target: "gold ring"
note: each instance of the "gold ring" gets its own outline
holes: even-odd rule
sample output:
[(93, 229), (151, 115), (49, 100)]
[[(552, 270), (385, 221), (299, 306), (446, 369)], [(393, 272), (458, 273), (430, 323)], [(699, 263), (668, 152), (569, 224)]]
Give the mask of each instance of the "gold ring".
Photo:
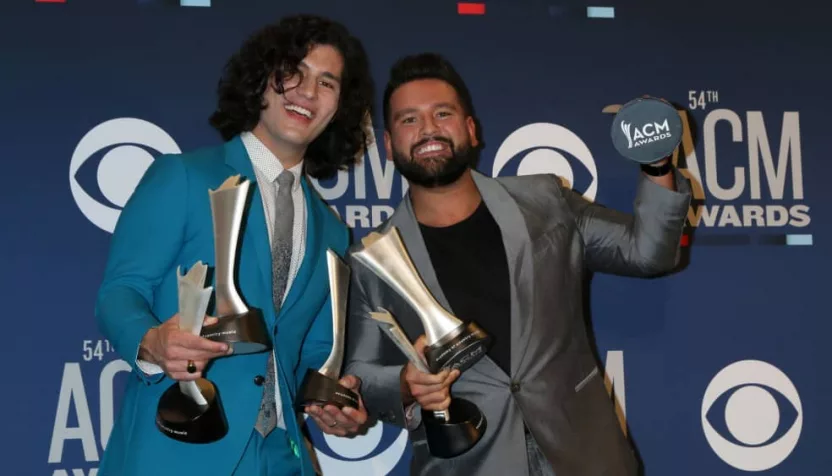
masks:
[(188, 373), (195, 373), (197, 370), (196, 366), (193, 360), (189, 360), (187, 365), (187, 369)]

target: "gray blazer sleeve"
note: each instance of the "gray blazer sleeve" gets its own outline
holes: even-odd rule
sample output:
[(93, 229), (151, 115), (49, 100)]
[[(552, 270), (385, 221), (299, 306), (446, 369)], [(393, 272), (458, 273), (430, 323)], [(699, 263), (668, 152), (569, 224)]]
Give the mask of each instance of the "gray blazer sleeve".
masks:
[[(406, 361), (398, 350), (392, 353), (387, 348), (386, 336), (375, 321), (370, 317), (369, 312), (377, 310), (370, 305), (370, 300), (361, 281), (362, 266), (351, 259), (352, 273), (349, 296), (349, 307), (347, 323), (347, 336), (344, 373), (355, 375), (361, 379), (361, 395), (369, 415), (380, 420), (405, 428), (407, 424), (401, 396), (400, 374)], [(388, 358), (392, 358), (395, 364), (391, 364)]]
[(570, 189), (558, 187), (575, 217), (577, 226), (584, 242), (586, 265), (593, 271), (632, 276), (650, 276), (670, 272), (679, 262), (681, 247), (681, 238), (691, 197), (690, 182), (674, 167), (673, 172), (676, 183), (676, 192), (654, 183), (642, 175), (638, 187), (633, 214), (623, 213), (588, 201)]

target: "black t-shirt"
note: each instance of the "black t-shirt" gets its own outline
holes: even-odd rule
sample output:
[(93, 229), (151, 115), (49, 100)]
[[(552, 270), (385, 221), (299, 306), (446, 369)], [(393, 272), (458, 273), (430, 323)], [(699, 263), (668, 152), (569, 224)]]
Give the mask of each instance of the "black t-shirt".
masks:
[(455, 315), (463, 321), (474, 321), (494, 339), (487, 355), (510, 376), (511, 335), (510, 314), (510, 284), (508, 266), (500, 229), (483, 201), (473, 214), (461, 222), (447, 227), (436, 228), (420, 224), (422, 234), (440, 285)]

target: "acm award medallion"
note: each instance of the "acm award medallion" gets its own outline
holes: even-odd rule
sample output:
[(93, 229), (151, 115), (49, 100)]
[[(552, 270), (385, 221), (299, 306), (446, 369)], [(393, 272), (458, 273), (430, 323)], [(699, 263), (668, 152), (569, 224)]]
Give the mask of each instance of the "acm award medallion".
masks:
[(617, 151), (626, 158), (640, 164), (651, 164), (671, 155), (682, 139), (683, 127), (682, 121), (675, 107), (666, 101), (648, 96), (635, 99), (622, 106), (614, 118), (611, 129), (611, 133), (613, 144)]

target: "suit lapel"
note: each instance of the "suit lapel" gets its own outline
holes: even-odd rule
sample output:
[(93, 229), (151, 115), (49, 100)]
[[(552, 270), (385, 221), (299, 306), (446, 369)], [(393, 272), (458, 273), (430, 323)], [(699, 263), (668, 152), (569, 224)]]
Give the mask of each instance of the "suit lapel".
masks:
[(488, 208), (501, 230), (509, 269), (511, 308), (511, 373), (516, 376), (525, 354), (531, 331), (530, 307), (533, 300), (533, 259), (531, 249), (531, 242), (524, 216), (516, 202), (500, 183), (473, 170), (474, 180)]
[[(398, 228), (403, 241), (411, 258), (428, 290), (432, 293), (439, 304), (449, 312), (455, 315), (440, 285), (425, 244), (408, 194), (403, 199), (397, 211), (393, 216), (390, 223)], [(509, 378), (505, 373), (491, 358), (486, 355), (468, 371), (478, 371), (485, 376), (508, 384)], [(475, 319), (470, 316), (456, 316), (464, 321)]]
[[(264, 210), (259, 185), (250, 159), (241, 139), (237, 136), (225, 144), (226, 155), (226, 164), (242, 175), (241, 179), (249, 179), (253, 192), (249, 195), (248, 211), (243, 220), (243, 244), (254, 250), (256, 259), (256, 265), (259, 270), (261, 279), (266, 290), (272, 290), (271, 254)], [(262, 309), (268, 325), (274, 325), (274, 305), (267, 309)]]
[(319, 253), (322, 237), (323, 219), (321, 207), (313, 198), (308, 182), (304, 176), (301, 180), (307, 214), (306, 231), (305, 235), (306, 239), (304, 258), (284, 302), (277, 319), (281, 319), (289, 313), (302, 295), (313, 273), (319, 258)]

